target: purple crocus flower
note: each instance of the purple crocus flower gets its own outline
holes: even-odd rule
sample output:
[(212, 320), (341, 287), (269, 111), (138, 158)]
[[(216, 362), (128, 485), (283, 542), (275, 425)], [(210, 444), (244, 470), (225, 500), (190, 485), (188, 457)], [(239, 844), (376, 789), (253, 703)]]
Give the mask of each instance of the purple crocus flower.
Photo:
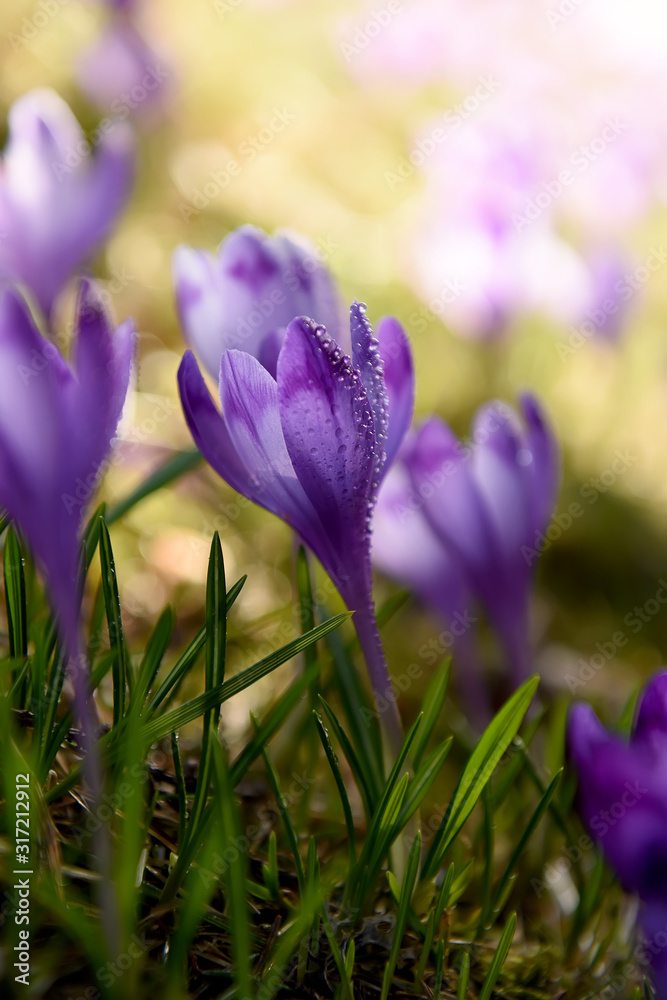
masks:
[(107, 25), (97, 40), (84, 54), (80, 61), (77, 74), (81, 88), (92, 103), (122, 118), (130, 116), (146, 125), (155, 124), (163, 112), (170, 89), (170, 77), (174, 75), (127, 17), (116, 17)]
[(539, 554), (541, 533), (545, 531), (555, 505), (558, 480), (558, 448), (537, 401), (527, 394), (521, 400), (525, 427), (510, 406), (497, 402), (481, 407), (476, 416), (471, 444), (464, 445), (441, 419), (433, 417), (422, 425), (405, 460), (414, 492), (423, 500), (422, 510), (430, 525), (459, 568), (471, 592), (482, 601), (504, 645), (517, 684), (529, 675), (528, 608), (532, 577)]
[(48, 90), (35, 90), (18, 99), (9, 111), (9, 137), (0, 168), (0, 275), (26, 285), (34, 295), (45, 314), (50, 315), (56, 297), (67, 281), (107, 235), (128, 197), (132, 183), (134, 155), (129, 126), (111, 121), (108, 130), (100, 131), (95, 154), (91, 157), (91, 148), (72, 112), (56, 93)]
[(455, 675), (468, 716), (481, 728), (490, 721), (490, 708), (485, 687), (480, 673), (474, 628), (477, 618), (470, 615), (472, 596), (458, 561), (432, 527), (423, 511), (423, 498), (413, 488), (406, 462), (415, 446), (415, 435), (409, 433), (395, 463), (387, 473), (380, 489), (373, 518), (372, 559), (374, 566), (397, 583), (410, 589), (428, 609), (435, 613), (445, 626), (445, 632), (422, 648), (427, 663), (434, 663), (448, 652), (453, 654)]
[[(370, 554), (370, 526), (378, 485), (396, 454), (410, 424), (414, 389), (410, 350), (402, 327), (391, 317), (379, 322), (376, 340), (362, 304), (355, 302), (350, 311), (351, 358), (345, 355), (330, 332), (310, 318), (300, 317), (289, 322), (277, 359), (275, 379), (253, 354), (228, 348), (222, 355), (219, 384), (222, 417), (212, 400), (192, 352), (186, 352), (178, 374), (183, 411), (196, 444), (212, 467), (236, 490), (289, 523), (314, 552), (334, 582), (348, 608), (355, 611), (354, 620), (375, 693), (384, 695), (390, 686), (385, 659), (374, 616)], [(393, 702), (394, 715), (386, 721), (394, 747), (401, 745), (400, 721)]]
[(174, 281), (179, 315), (186, 339), (216, 381), (220, 372), (220, 359), (225, 349), (239, 349), (255, 356), (271, 374), (275, 375), (278, 355), (287, 326), (297, 316), (308, 316), (323, 326), (340, 346), (346, 347), (343, 307), (330, 273), (318, 260), (316, 249), (292, 234), (282, 232), (271, 238), (255, 227), (246, 225), (230, 233), (220, 246), (217, 255), (183, 246), (176, 249), (173, 262)]
[(580, 813), (591, 836), (599, 843), (607, 860), (617, 873), (625, 889), (638, 895), (641, 902), (641, 922), (646, 938), (643, 958), (653, 966), (659, 998), (667, 997), (667, 813), (667, 669), (655, 674), (644, 689), (630, 741), (606, 731), (589, 705), (580, 702), (571, 708), (568, 727), (569, 754), (577, 772), (579, 785), (578, 800)]
[[(64, 647), (73, 661), (78, 655), (80, 529), (83, 513), (100, 480), (126, 397), (134, 348), (135, 330), (130, 320), (113, 332), (100, 298), (87, 282), (81, 283), (76, 314), (76, 336), (69, 365), (52, 343), (40, 334), (21, 295), (10, 286), (0, 290), (0, 507), (4, 507), (22, 530), (44, 575)], [(73, 667), (78, 711), (83, 727), (88, 716), (82, 671)]]

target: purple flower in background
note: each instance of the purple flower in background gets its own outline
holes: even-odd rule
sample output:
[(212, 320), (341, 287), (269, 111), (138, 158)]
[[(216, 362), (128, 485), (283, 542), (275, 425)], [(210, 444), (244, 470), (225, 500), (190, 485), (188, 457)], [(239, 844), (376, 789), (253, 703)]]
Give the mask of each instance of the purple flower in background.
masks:
[(437, 639), (424, 645), (424, 655), (428, 663), (434, 663), (451, 651), (454, 659), (455, 679), (460, 689), (468, 716), (481, 728), (491, 720), (486, 688), (480, 672), (474, 630), (477, 619), (469, 613), (472, 598), (458, 562), (431, 526), (422, 509), (423, 499), (414, 491), (405, 461), (415, 445), (415, 435), (408, 435), (397, 460), (388, 472), (381, 486), (373, 518), (372, 557), (374, 566), (399, 584), (412, 590), (423, 603), (438, 616), (446, 627)]
[[(311, 319), (300, 317), (289, 322), (278, 354), (275, 378), (252, 353), (227, 349), (222, 356), (219, 385), (222, 417), (212, 400), (192, 352), (186, 352), (179, 370), (179, 389), (188, 426), (204, 457), (231, 487), (289, 523), (318, 557), (351, 610), (376, 694), (385, 694), (390, 684), (373, 610), (370, 553), (370, 523), (379, 483), (396, 454), (411, 422), (414, 388), (411, 355), (404, 331), (393, 317), (379, 321), (377, 341), (361, 304), (355, 302), (350, 311), (351, 358), (345, 355), (329, 331)], [(386, 721), (393, 744), (400, 745), (400, 722), (394, 704), (394, 716)]]
[[(114, 333), (99, 297), (86, 282), (81, 283), (76, 316), (76, 337), (69, 365), (54, 345), (40, 334), (20, 293), (8, 287), (0, 292), (0, 503), (21, 528), (45, 577), (49, 595), (64, 646), (72, 659), (79, 655), (78, 622), (80, 599), (78, 577), (80, 552), (79, 535), (83, 513), (100, 480), (127, 393), (134, 347), (135, 331), (131, 321), (125, 321)], [(86, 718), (85, 696), (79, 688), (76, 707), (82, 720)]]
[(82, 89), (91, 102), (121, 117), (131, 116), (149, 124), (159, 117), (164, 108), (169, 88), (170, 71), (128, 19), (120, 18), (114, 20), (104, 29), (99, 38), (85, 53), (79, 64), (78, 77)]
[(127, 125), (112, 121), (107, 131), (101, 131), (95, 154), (68, 106), (51, 90), (35, 90), (16, 100), (9, 113), (9, 135), (0, 170), (0, 274), (25, 285), (31, 290), (45, 314), (50, 314), (56, 297), (65, 284), (93, 252), (110, 230), (128, 198), (132, 182), (134, 157), (130, 131)]
[(586, 827), (601, 847), (609, 863), (616, 871), (625, 889), (638, 895), (642, 903), (641, 922), (647, 938), (646, 959), (652, 963), (659, 997), (667, 998), (667, 950), (663, 944), (655, 948), (655, 940), (664, 942), (664, 933), (667, 926), (667, 669), (654, 675), (645, 688), (629, 742), (606, 731), (589, 705), (582, 703), (572, 706), (568, 727), (568, 744), (570, 757), (577, 771), (579, 786), (578, 797), (579, 809)]
[(229, 234), (220, 246), (217, 255), (183, 246), (176, 249), (173, 261), (174, 282), (179, 315), (186, 339), (216, 381), (219, 377), (221, 356), (226, 349), (240, 349), (256, 357), (271, 374), (275, 375), (278, 355), (287, 326), (296, 316), (307, 316), (326, 328), (330, 336), (345, 348), (343, 308), (330, 272), (318, 261), (316, 249), (292, 234), (281, 233), (271, 238), (254, 226), (243, 226)]
[(479, 409), (474, 423), (472, 443), (463, 444), (443, 421), (434, 417), (423, 424), (404, 460), (414, 493), (420, 499), (421, 509), (415, 516), (424, 517), (456, 565), (469, 590), (482, 601), (504, 645), (517, 685), (529, 675), (528, 609), (533, 573), (539, 554), (539, 537), (545, 530), (555, 506), (559, 474), (558, 447), (536, 399), (526, 394), (522, 401), (524, 427), (510, 407), (496, 401)]

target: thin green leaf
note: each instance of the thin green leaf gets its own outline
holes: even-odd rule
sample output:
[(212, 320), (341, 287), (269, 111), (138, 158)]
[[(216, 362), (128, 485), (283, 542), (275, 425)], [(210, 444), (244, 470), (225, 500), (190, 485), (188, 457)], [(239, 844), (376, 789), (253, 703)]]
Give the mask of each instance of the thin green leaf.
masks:
[[(219, 535), (215, 532), (212, 540), (208, 566), (206, 600), (206, 636), (205, 693), (221, 688), (224, 681), (226, 650), (226, 591), (223, 555)], [(203, 738), (199, 769), (191, 813), (186, 833), (186, 842), (198, 827), (201, 820), (208, 796), (211, 776), (211, 764), (209, 755), (211, 743), (210, 737), (217, 729), (221, 705), (217, 704), (203, 714)]]
[(467, 764), (422, 867), (422, 878), (431, 878), (441, 865), (443, 859), (474, 807), (485, 786), (519, 727), (537, 689), (539, 678), (534, 676), (515, 692), (492, 721), (480, 739)]
[(442, 708), (447, 691), (450, 674), (451, 658), (446, 658), (436, 672), (428, 688), (423, 700), (424, 714), (422, 725), (413, 745), (412, 757), (415, 769), (418, 768), (429, 740), (433, 732)]
[(144, 742), (151, 744), (167, 735), (173, 730), (181, 728), (253, 684), (295, 656), (313, 642), (317, 641), (349, 619), (351, 613), (347, 612), (339, 615), (319, 625), (315, 629), (296, 639), (210, 691), (204, 693), (181, 706), (151, 721), (143, 727)]
[(517, 924), (517, 916), (514, 911), (509, 917), (490, 966), (488, 970), (481, 989), (478, 1000), (490, 1000), (492, 992), (508, 953), (514, 936)]
[(401, 887), (389, 958), (385, 968), (381, 997), (381, 1000), (387, 1000), (395, 969), (407, 921), (410, 904), (418, 872), (421, 847), (421, 834), (418, 832), (413, 843), (409, 856), (405, 873)]
[(350, 740), (335, 715), (333, 711), (321, 694), (319, 699), (344, 754), (352, 771), (355, 781), (360, 792), (366, 815), (367, 822), (370, 824), (376, 801), (370, 776), (361, 760), (357, 755)]
[[(206, 642), (206, 626), (204, 625), (193, 639), (163, 682), (147, 707), (144, 718), (150, 717), (166, 701), (174, 696), (182, 680), (192, 668), (200, 652), (204, 649)], [(227, 614), (229, 612), (240, 592), (247, 578), (245, 574), (228, 590), (226, 602)]]
[(554, 777), (540, 800), (520, 838), (504, 871), (498, 883), (492, 905), (492, 910), (497, 911), (505, 902), (504, 895), (505, 889), (509, 884), (516, 866), (528, 842), (543, 816), (560, 781), (563, 772), (561, 768)]
[(250, 1000), (254, 995), (254, 986), (251, 974), (251, 946), (248, 907), (246, 893), (247, 864), (244, 852), (238, 850), (238, 844), (242, 842), (242, 827), (228, 765), (225, 754), (218, 741), (211, 737), (217, 786), (217, 793), (214, 797), (217, 816), (220, 823), (224, 843), (223, 858), (231, 851), (236, 858), (234, 864), (227, 864), (225, 874), (229, 914), (232, 925), (232, 944), (234, 979), (240, 997)]
[(28, 651), (27, 609), (24, 562), (15, 528), (10, 525), (5, 539), (4, 556), (4, 575), (6, 608), (7, 612), (10, 656), (16, 659), (26, 656)]
[(459, 979), (456, 996), (458, 1000), (466, 1000), (470, 968), (470, 956), (468, 952), (464, 950), (459, 973)]
[(263, 750), (263, 755), (269, 780), (283, 824), (289, 845), (294, 858), (298, 882), (301, 895), (305, 894), (306, 886), (306, 880), (302, 860), (300, 854), (297, 834), (288, 811), (287, 804), (280, 788), (278, 777), (265, 747)]
[(115, 651), (115, 659), (112, 666), (113, 686), (113, 727), (118, 726), (125, 713), (125, 691), (129, 676), (129, 665), (123, 630), (121, 609), (115, 565), (109, 532), (103, 518), (99, 517), (100, 541), (100, 558), (102, 586), (111, 648)]
[(344, 814), (347, 831), (349, 862), (349, 873), (350, 877), (356, 862), (356, 846), (354, 822), (352, 812), (343, 777), (340, 770), (337, 757), (333, 748), (326, 729), (318, 712), (313, 712), (319, 736), (330, 766), (336, 784)]
[(146, 645), (145, 652), (139, 667), (137, 677), (132, 704), (137, 706), (138, 711), (142, 711), (150, 689), (159, 670), (170, 640), (173, 626), (173, 615), (171, 609), (168, 605), (163, 611)]

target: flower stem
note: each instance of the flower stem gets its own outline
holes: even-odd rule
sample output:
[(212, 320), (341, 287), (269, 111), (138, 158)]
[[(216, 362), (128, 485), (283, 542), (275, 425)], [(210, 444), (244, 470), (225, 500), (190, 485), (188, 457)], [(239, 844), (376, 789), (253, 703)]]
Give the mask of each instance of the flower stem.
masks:
[[(353, 620), (368, 669), (377, 709), (380, 715), (380, 722), (385, 744), (385, 755), (392, 761), (398, 756), (403, 743), (403, 731), (399, 712), (387, 667), (385, 655), (376, 620), (372, 601), (367, 600), (352, 608), (355, 612)], [(383, 710), (379, 709), (380, 704), (386, 706)]]

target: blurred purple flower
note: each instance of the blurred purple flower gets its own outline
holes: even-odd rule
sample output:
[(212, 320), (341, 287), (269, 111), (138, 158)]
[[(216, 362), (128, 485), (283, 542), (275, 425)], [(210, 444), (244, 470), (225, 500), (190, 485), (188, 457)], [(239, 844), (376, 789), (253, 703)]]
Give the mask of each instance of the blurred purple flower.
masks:
[(10, 286), (0, 291), (0, 503), (21, 528), (45, 576), (50, 599), (66, 650), (72, 658), (78, 655), (78, 618), (80, 597), (77, 582), (80, 556), (79, 537), (83, 513), (97, 488), (126, 397), (134, 348), (135, 330), (131, 321), (125, 321), (114, 333), (99, 296), (87, 282), (82, 282), (77, 303), (76, 334), (71, 363), (67, 363), (53, 344), (38, 332), (24, 299)]
[[(589, 705), (580, 702), (572, 707), (568, 727), (569, 754), (577, 772), (579, 785), (578, 797), (579, 809), (587, 829), (600, 845), (609, 863), (616, 871), (625, 889), (638, 895), (642, 903), (641, 922), (648, 940), (663, 937), (667, 923), (667, 669), (654, 675), (645, 688), (629, 742), (606, 731)], [(656, 950), (647, 947), (655, 974), (659, 997), (667, 998), (667, 950), (664, 945)]]
[(217, 382), (220, 371), (220, 358), (226, 349), (240, 349), (256, 357), (271, 374), (275, 375), (278, 355), (287, 326), (296, 316), (307, 316), (326, 328), (330, 336), (342, 347), (346, 347), (343, 307), (329, 270), (318, 261), (315, 248), (291, 233), (282, 232), (272, 238), (253, 226), (246, 225), (230, 233), (221, 244), (216, 255), (184, 246), (177, 247), (173, 260), (173, 273), (179, 315), (186, 339)]
[(120, 18), (111, 22), (103, 31), (95, 43), (84, 54), (78, 68), (78, 80), (83, 91), (91, 102), (123, 119), (130, 116), (149, 123), (160, 117), (164, 107), (169, 88), (170, 72), (160, 58), (128, 19)]
[(50, 315), (56, 297), (67, 281), (92, 253), (110, 230), (128, 198), (132, 182), (134, 157), (131, 133), (127, 125), (112, 121), (108, 130), (101, 131), (96, 153), (92, 157), (89, 143), (69, 108), (56, 93), (48, 90), (35, 90), (18, 99), (9, 111), (9, 136), (0, 169), (0, 275), (24, 284), (31, 290), (45, 314)]
[[(384, 695), (389, 687), (389, 677), (373, 611), (370, 553), (370, 524), (379, 484), (410, 426), (414, 391), (411, 355), (403, 329), (392, 317), (380, 321), (376, 340), (362, 304), (356, 303), (350, 309), (351, 357), (346, 356), (328, 331), (311, 319), (300, 317), (289, 322), (278, 356), (275, 379), (252, 353), (226, 349), (222, 355), (219, 385), (222, 417), (215, 406), (192, 353), (186, 352), (179, 370), (179, 387), (185, 416), (194, 440), (209, 463), (234, 489), (289, 523), (318, 557), (349, 609), (355, 611), (354, 620), (376, 695)], [(393, 716), (386, 721), (392, 742), (400, 745), (400, 721), (393, 701)], [(256, 286), (261, 295), (267, 288), (265, 273), (276, 281), (275, 258), (269, 256), (266, 271), (258, 268), (263, 281)], [(251, 239), (249, 247), (260, 249), (263, 244)], [(244, 301), (248, 301), (249, 288), (243, 288)]]
[(480, 672), (474, 625), (477, 619), (468, 614), (472, 596), (461, 571), (460, 565), (431, 526), (422, 509), (423, 500), (413, 488), (405, 462), (415, 446), (415, 435), (408, 435), (396, 461), (386, 475), (380, 489), (373, 518), (372, 551), (373, 564), (397, 583), (410, 589), (446, 626), (446, 633), (423, 647), (426, 663), (434, 663), (449, 653), (453, 655), (455, 676), (469, 719), (482, 728), (491, 718), (486, 688)]
[(530, 673), (528, 614), (531, 584), (538, 551), (540, 533), (545, 531), (555, 506), (559, 473), (557, 444), (537, 401), (527, 394), (522, 399), (523, 428), (512, 408), (496, 401), (477, 411), (471, 444), (463, 444), (443, 421), (434, 417), (423, 424), (404, 460), (420, 509), (415, 516), (425, 517), (472, 593), (482, 601), (504, 645), (516, 684), (524, 680)]

